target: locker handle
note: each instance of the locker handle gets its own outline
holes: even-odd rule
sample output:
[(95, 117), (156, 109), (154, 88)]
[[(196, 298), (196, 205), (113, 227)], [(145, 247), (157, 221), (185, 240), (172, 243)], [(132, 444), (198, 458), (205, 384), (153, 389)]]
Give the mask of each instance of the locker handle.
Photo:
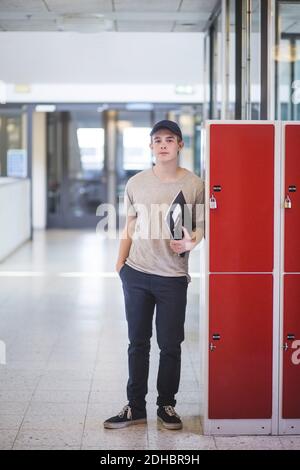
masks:
[(215, 344), (214, 346), (213, 343), (210, 343), (210, 344), (209, 348), (212, 353), (216, 348)]
[(295, 338), (295, 334), (289, 333), (287, 335), (287, 340), (294, 340)]
[(283, 346), (283, 350), (286, 351), (289, 349), (288, 343), (286, 341)]

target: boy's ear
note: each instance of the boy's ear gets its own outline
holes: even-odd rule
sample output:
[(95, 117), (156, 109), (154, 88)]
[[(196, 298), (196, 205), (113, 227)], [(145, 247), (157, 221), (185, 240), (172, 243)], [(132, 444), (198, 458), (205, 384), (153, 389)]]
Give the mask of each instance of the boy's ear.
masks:
[(153, 145), (151, 141), (149, 144), (149, 148), (152, 150), (153, 149)]
[(179, 146), (181, 150), (184, 146), (184, 141), (183, 140), (179, 142)]

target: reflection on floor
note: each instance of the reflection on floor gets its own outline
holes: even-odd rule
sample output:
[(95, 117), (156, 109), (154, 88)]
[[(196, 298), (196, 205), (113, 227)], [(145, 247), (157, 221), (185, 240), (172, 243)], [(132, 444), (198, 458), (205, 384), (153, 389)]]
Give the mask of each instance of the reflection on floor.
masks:
[(184, 426), (182, 431), (167, 431), (158, 426), (156, 420), (156, 375), (158, 360), (158, 350), (154, 336), (152, 344), (148, 399), (148, 425), (133, 426), (124, 430), (104, 430), (102, 424), (103, 420), (119, 411), (126, 402), (127, 358), (127, 334), (121, 283), (114, 269), (118, 245), (118, 240), (105, 240), (104, 236), (85, 231), (53, 231), (34, 233), (34, 242), (26, 244), (0, 265), (0, 340), (6, 344), (6, 365), (0, 365), (0, 449), (175, 449), (300, 448), (300, 437), (206, 437), (202, 435), (199, 415), (201, 390), (199, 384), (199, 297), (197, 267), (199, 263), (199, 249), (191, 253), (190, 266), (192, 281), (189, 286), (186, 331), (186, 339), (183, 345), (183, 357), (181, 386), (176, 409), (183, 418)]

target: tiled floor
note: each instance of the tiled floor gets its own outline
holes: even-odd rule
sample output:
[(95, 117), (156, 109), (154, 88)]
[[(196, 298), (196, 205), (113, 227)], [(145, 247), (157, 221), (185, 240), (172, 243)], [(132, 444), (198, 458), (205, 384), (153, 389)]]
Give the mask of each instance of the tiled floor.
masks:
[(183, 345), (182, 377), (177, 409), (184, 421), (184, 429), (178, 432), (167, 431), (156, 424), (155, 388), (158, 352), (154, 337), (152, 342), (151, 363), (148, 399), (148, 424), (116, 431), (104, 430), (102, 424), (104, 419), (119, 411), (126, 402), (125, 390), (127, 375), (127, 333), (120, 279), (114, 271), (118, 240), (106, 240), (93, 232), (81, 231), (49, 231), (34, 233), (34, 243), (27, 243), (0, 265), (0, 339), (6, 343), (7, 354), (6, 365), (0, 365), (0, 449), (224, 449), (237, 449), (252, 448), (267, 449), (300, 448), (300, 437), (207, 437), (202, 435), (199, 414), (199, 338), (197, 265), (199, 260), (199, 250), (192, 252), (190, 260), (191, 283), (189, 287), (186, 329), (186, 339)]

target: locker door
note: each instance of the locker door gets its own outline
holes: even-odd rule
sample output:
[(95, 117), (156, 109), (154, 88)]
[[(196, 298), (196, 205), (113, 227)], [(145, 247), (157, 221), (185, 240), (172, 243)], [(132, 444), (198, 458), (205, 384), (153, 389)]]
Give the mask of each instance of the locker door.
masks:
[[(300, 234), (300, 155), (299, 151), (300, 145), (300, 125), (295, 123), (284, 125), (285, 154), (284, 159), (285, 170), (284, 173), (284, 198), (289, 198), (290, 202), (290, 208), (284, 208), (284, 272), (289, 274), (283, 274), (283, 344), (282, 399), (282, 418), (295, 420), (300, 419)], [(293, 425), (288, 425), (289, 432), (293, 429)], [(294, 432), (297, 427), (294, 423)]]
[(285, 272), (300, 272), (300, 186), (300, 124), (287, 124), (285, 127), (285, 197), (289, 197), (291, 201), (291, 209), (285, 209), (285, 214), (284, 253), (284, 268)]
[(273, 267), (274, 173), (274, 138), (275, 132), (273, 124), (211, 124), (209, 137), (210, 145), (210, 198), (213, 194), (217, 202), (217, 209), (210, 209), (210, 242), (209, 265), (210, 272), (271, 272)]
[(209, 285), (210, 316), (209, 321), (209, 405), (208, 418), (213, 419), (238, 419), (271, 418), (272, 412), (272, 320), (273, 298), (273, 276), (268, 274), (255, 275), (247, 274), (217, 275), (211, 274)]
[(282, 417), (289, 419), (300, 419), (300, 274), (289, 274), (284, 276), (284, 316), (283, 339), (285, 346), (283, 352), (283, 396)]

